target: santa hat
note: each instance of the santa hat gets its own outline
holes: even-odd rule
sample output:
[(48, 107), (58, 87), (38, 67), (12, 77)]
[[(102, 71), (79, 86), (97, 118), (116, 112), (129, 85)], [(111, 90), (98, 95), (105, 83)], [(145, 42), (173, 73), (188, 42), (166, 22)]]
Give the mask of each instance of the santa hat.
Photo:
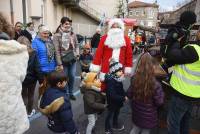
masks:
[(112, 59), (110, 63), (109, 70), (110, 74), (114, 74), (119, 71), (122, 70), (123, 70), (123, 65), (120, 63), (113, 60)]
[(115, 19), (111, 19), (108, 24), (108, 29), (112, 29), (110, 28), (114, 25), (113, 24), (117, 23), (122, 30), (125, 30), (124, 22), (120, 19), (118, 18), (113, 18)]

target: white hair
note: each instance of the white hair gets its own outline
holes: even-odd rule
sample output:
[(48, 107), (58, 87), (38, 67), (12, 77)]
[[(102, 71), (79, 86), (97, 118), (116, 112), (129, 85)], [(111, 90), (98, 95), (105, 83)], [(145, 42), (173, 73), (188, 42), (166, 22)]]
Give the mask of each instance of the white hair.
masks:
[(46, 26), (41, 26), (39, 29), (39, 33), (46, 32), (50, 32), (50, 29)]

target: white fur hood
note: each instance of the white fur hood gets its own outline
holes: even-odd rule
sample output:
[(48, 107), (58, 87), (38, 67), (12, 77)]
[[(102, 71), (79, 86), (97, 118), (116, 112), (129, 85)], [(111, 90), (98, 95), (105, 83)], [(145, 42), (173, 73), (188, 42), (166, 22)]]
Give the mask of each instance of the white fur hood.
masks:
[(21, 44), (14, 40), (0, 40), (0, 54), (13, 54), (20, 53), (26, 51), (27, 51), (27, 47), (25, 45), (21, 45)]

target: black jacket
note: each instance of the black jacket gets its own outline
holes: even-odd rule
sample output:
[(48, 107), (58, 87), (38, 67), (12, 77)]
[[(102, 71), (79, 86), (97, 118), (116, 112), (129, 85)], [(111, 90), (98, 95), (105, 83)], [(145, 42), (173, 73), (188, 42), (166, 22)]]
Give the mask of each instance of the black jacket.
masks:
[(28, 38), (27, 39), (31, 42), (32, 42), (32, 35), (26, 30), (22, 30), (20, 34), (20, 36), (24, 36)]
[(97, 48), (100, 41), (101, 35), (97, 33), (95, 33), (92, 38), (91, 43), (92, 48)]
[(24, 82), (23, 80), (23, 85), (28, 85), (37, 81), (38, 79), (39, 83), (42, 83), (43, 81), (43, 75), (40, 69), (40, 67), (37, 56), (35, 51), (33, 51), (29, 56), (27, 71), (27, 72)]
[(114, 79), (111, 75), (107, 74), (105, 77), (106, 87), (106, 94), (108, 106), (108, 109), (112, 110), (118, 108), (122, 107), (123, 105), (124, 100), (125, 102), (125, 92), (123, 88), (123, 83), (118, 81)]
[(195, 62), (199, 60), (199, 58), (198, 54), (194, 48), (194, 47), (189, 45), (183, 48), (180, 47), (180, 43), (178, 42), (174, 42), (173, 46), (175, 47), (170, 47), (168, 50), (168, 52), (166, 56), (168, 56), (165, 58), (167, 58), (166, 62), (168, 66), (172, 66), (176, 64), (184, 64), (191, 63)]

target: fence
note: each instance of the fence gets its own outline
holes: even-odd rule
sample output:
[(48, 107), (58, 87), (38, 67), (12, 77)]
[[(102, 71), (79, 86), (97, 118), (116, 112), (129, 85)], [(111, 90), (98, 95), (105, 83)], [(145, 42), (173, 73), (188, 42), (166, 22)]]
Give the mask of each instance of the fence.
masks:
[(96, 32), (97, 26), (97, 25), (83, 24), (77, 23), (73, 23), (73, 30), (76, 34), (80, 34), (80, 35), (89, 37), (94, 36), (92, 35)]

